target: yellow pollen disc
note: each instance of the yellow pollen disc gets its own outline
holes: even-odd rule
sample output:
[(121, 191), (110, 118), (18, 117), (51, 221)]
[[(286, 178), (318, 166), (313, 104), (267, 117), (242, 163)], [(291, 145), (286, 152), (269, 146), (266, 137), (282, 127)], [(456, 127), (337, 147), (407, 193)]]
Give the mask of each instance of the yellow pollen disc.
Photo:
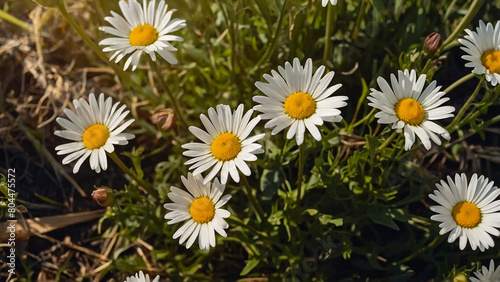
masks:
[(500, 51), (496, 50), (491, 50), (484, 52), (481, 58), (482, 65), (492, 73), (500, 73)]
[(215, 214), (215, 206), (212, 200), (206, 197), (199, 197), (201, 198), (196, 198), (191, 204), (189, 211), (191, 215), (192, 219), (198, 223), (202, 224), (210, 222), (214, 218)]
[(237, 136), (232, 133), (224, 133), (217, 136), (211, 145), (211, 151), (213, 156), (217, 159), (221, 161), (228, 161), (236, 158), (238, 154), (241, 150), (241, 146), (240, 141)]
[(309, 94), (301, 92), (296, 92), (286, 98), (284, 105), (285, 109), (285, 113), (292, 118), (299, 120), (308, 118), (314, 114), (316, 110), (316, 103), (314, 99)]
[(101, 147), (105, 145), (110, 135), (110, 133), (107, 127), (101, 124), (95, 124), (87, 128), (83, 134), (83, 142), (86, 148), (89, 149), (96, 149)]
[(139, 25), (133, 29), (130, 33), (129, 38), (130, 44), (136, 46), (146, 46), (150, 45), (158, 40), (158, 32), (153, 26), (146, 24), (144, 25)]
[(423, 108), (421, 104), (417, 101), (411, 98), (406, 98), (401, 100), (396, 104), (395, 109), (396, 114), (399, 119), (403, 121), (407, 124), (413, 125), (417, 125), (421, 124), (422, 120), (424, 119), (425, 113)]
[(481, 212), (479, 208), (473, 203), (467, 202), (463, 202), (454, 206), (452, 214), (454, 219), (459, 226), (466, 228), (473, 228), (479, 225), (481, 221)]
[(302, 92), (296, 92), (286, 98), (285, 103), (285, 113), (289, 116), (294, 119), (305, 119), (313, 115), (316, 110), (316, 102), (309, 94)]

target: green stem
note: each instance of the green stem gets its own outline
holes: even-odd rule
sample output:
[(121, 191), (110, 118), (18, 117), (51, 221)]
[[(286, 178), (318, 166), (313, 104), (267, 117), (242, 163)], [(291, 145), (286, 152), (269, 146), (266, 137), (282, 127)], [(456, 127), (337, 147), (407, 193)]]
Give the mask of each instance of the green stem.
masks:
[(278, 20), (278, 24), (270, 47), (266, 50), (266, 52), (255, 66), (254, 66), (250, 72), (251, 73), (255, 72), (256, 69), (264, 64), (264, 62), (268, 61), (275, 48), (280, 34), (281, 34), (281, 30), (284, 17), (285, 13), (286, 6), (288, 5), (288, 0), (285, 0), (282, 6)]
[(111, 61), (109, 59), (93, 41), (89, 38), (85, 32), (76, 22), (68, 12), (65, 6), (64, 1), (60, 1), (58, 7), (60, 11), (63, 16), (71, 26), (100, 59), (104, 61), (107, 65), (111, 67), (120, 78), (123, 83), (127, 83), (131, 81), (130, 78), (118, 65)]
[(475, 75), (474, 73), (473, 73), (469, 73), (471, 74), (468, 74), (456, 81), (445, 89), (443, 92), (448, 93), (452, 90), (458, 86), (476, 76)]
[(484, 2), (486, 0), (474, 0), (466, 14), (450, 36), (444, 41), (440, 50), (438, 54), (445, 50), (447, 50), (450, 44), (453, 43), (461, 32), (467, 27), (477, 13)]
[[(363, 18), (365, 14), (365, 8), (367, 0), (362, 0), (361, 2), (360, 11), (359, 11), (357, 19), (351, 35), (351, 40), (354, 40), (358, 35), (360, 27), (361, 21)], [(329, 7), (331, 6), (330, 4)]]
[(265, 218), (264, 213), (261, 207), (258, 203), (256, 199), (253, 195), (252, 188), (249, 183), (245, 175), (241, 175), (241, 179), (246, 189), (246, 192), (256, 214), (258, 222), (262, 222)]
[(303, 197), (304, 193), (303, 186), (303, 174), (305, 162), (305, 158), (304, 145), (302, 144), (300, 145), (299, 146), (299, 158), (298, 162), (299, 168), (298, 166), (297, 186), (298, 191), (297, 198), (297, 206), (299, 206), (300, 202)]
[(446, 129), (449, 133), (453, 132), (456, 129), (458, 129), (458, 126), (456, 126), (460, 121), (460, 120), (470, 106), (473, 101), (474, 101), (480, 90), (482, 86), (484, 79), (484, 75), (483, 77), (479, 82), (476, 88), (473, 93), (462, 107), (450, 125), (447, 126)]
[(395, 265), (399, 265), (409, 261), (419, 255), (430, 249), (439, 242), (443, 240), (444, 237), (442, 236), (438, 236), (434, 238), (434, 240), (424, 247), (419, 249), (415, 252), (401, 260), (398, 261), (393, 264)]
[(122, 171), (131, 177), (151, 195), (157, 199), (158, 200), (159, 200), (159, 196), (156, 190), (154, 190), (153, 186), (141, 179), (139, 179), (137, 175), (130, 169), (125, 165), (117, 155), (115, 151), (111, 153), (107, 153), (110, 158), (119, 166)]
[(371, 111), (360, 120), (352, 125), (349, 126), (349, 130), (346, 132), (351, 132), (351, 129), (356, 127), (365, 122), (365, 121), (370, 119), (375, 112), (376, 110), (374, 107)]
[(31, 29), (29, 24), (22, 21), (15, 17), (11, 15), (5, 11), (1, 9), (0, 10), (0, 19), (6, 20), (7, 21), (24, 29), (25, 30), (30, 31)]
[(333, 23), (332, 20), (332, 5), (327, 5), (327, 15), (326, 22), (325, 39), (324, 52), (323, 57), (323, 61), (326, 62), (328, 55), (328, 48), (329, 50), (331, 32), (332, 28), (331, 27)]
[(377, 149), (379, 151), (383, 149), (392, 142), (392, 141), (398, 133), (396, 130), (394, 130), (390, 137), (386, 139), (384, 143), (380, 145)]
[(188, 128), (188, 125), (184, 118), (182, 114), (182, 112), (174, 95), (171, 91), (168, 85), (164, 79), (160, 69), (158, 67), (157, 63), (156, 63), (151, 60), (150, 61), (150, 66), (155, 72), (162, 87), (169, 97), (172, 106), (177, 118), (184, 128)]

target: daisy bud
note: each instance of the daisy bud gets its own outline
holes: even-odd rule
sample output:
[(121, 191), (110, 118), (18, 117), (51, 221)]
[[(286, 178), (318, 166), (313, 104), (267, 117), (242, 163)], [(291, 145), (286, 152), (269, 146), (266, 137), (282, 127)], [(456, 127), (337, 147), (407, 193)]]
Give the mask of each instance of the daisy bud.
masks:
[(167, 130), (169, 130), (175, 127), (177, 119), (173, 110), (169, 108), (156, 113), (152, 116), (152, 120), (154, 124), (162, 124), (162, 129)]
[(443, 41), (441, 36), (438, 32), (433, 32), (425, 38), (423, 48), (424, 52), (429, 55), (434, 55), (441, 46)]
[(93, 191), (91, 195), (92, 197), (100, 206), (105, 207), (111, 204), (114, 198), (113, 191), (112, 189), (104, 186), (102, 187), (95, 187), (96, 190)]

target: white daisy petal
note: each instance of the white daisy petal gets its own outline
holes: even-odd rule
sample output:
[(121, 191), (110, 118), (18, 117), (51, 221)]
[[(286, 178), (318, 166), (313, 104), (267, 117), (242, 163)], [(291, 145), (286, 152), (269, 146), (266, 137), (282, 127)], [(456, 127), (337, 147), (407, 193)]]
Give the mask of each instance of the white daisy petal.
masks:
[(226, 184), (229, 174), (234, 181), (239, 182), (239, 169), (245, 175), (250, 175), (250, 170), (244, 161), (253, 161), (258, 158), (254, 155), (263, 152), (259, 149), (263, 146), (255, 142), (264, 137), (264, 133), (248, 137), (261, 118), (258, 117), (251, 119), (253, 109), (244, 113), (244, 105), (241, 103), (233, 113), (228, 105), (218, 105), (215, 110), (213, 107), (208, 110), (208, 118), (204, 114), (200, 114), (200, 118), (207, 131), (193, 126), (188, 129), (199, 139), (206, 143), (190, 143), (182, 145), (182, 148), (187, 149), (182, 155), (193, 158), (185, 162), (186, 165), (191, 165), (188, 170), (194, 170), (192, 174), (197, 175), (213, 167), (203, 181), (206, 184), (220, 172), (221, 183)]
[(148, 6), (145, 0), (142, 5), (136, 1), (132, 1), (120, 0), (119, 5), (123, 17), (112, 11), (110, 16), (104, 18), (111, 26), (100, 27), (101, 30), (114, 36), (100, 41), (98, 45), (105, 45), (104, 52), (113, 51), (117, 50), (110, 59), (116, 58), (115, 62), (118, 62), (127, 55), (131, 54), (124, 64), (124, 71), (131, 65), (134, 71), (138, 65), (141, 57), (144, 52), (150, 55), (151, 59), (155, 62), (157, 53), (168, 62), (172, 64), (176, 64), (177, 60), (171, 52), (177, 50), (169, 43), (172, 41), (183, 41), (182, 37), (168, 34), (174, 32), (187, 25), (184, 19), (170, 19), (174, 10), (167, 11), (167, 7), (162, 0), (156, 9), (156, 1), (150, 1)]
[(126, 278), (125, 282), (158, 282), (160, 278), (160, 276), (158, 275), (153, 279), (155, 280), (150, 280), (150, 278), (149, 274), (145, 274), (141, 271), (140, 271), (133, 276), (131, 276)]
[(440, 86), (436, 86), (436, 82), (432, 81), (424, 90), (425, 75), (421, 75), (417, 78), (416, 70), (398, 71), (398, 77), (391, 73), (391, 85), (382, 77), (377, 78), (377, 82), (382, 91), (371, 89), (371, 94), (367, 97), (370, 102), (369, 105), (380, 110), (375, 116), (380, 124), (392, 124), (391, 127), (399, 132), (404, 128), (405, 144), (405, 150), (410, 150), (415, 141), (415, 134), (419, 138), (424, 146), (428, 151), (431, 147), (431, 139), (435, 144), (442, 145), (438, 135), (448, 140), (450, 137), (449, 133), (442, 127), (431, 121), (445, 118), (453, 116), (454, 107), (441, 105), (450, 99), (448, 98), (441, 98), (446, 94), (443, 92), (439, 92)]
[(469, 62), (464, 65), (467, 67), (475, 67), (472, 71), (474, 73), (485, 76), (486, 80), (494, 86), (500, 83), (500, 21), (497, 21), (494, 28), (492, 23), (485, 24), (481, 19), (475, 32), (468, 29), (464, 31), (468, 34), (458, 40), (463, 46), (460, 48), (468, 54), (461, 57), (465, 60)]
[[(77, 173), (84, 160), (90, 156), (90, 167), (98, 173), (102, 170), (106, 170), (108, 166), (106, 152), (113, 152), (114, 148), (113, 144), (126, 144), (130, 140), (134, 138), (133, 134), (122, 133), (133, 121), (133, 119), (123, 122), (128, 111), (122, 113), (126, 107), (125, 105), (117, 111), (114, 111), (120, 103), (118, 102), (111, 107), (112, 101), (111, 97), (105, 100), (102, 92), (97, 99), (92, 92), (89, 96), (90, 103), (82, 99), (73, 101), (76, 113), (66, 108), (64, 112), (71, 121), (61, 118), (57, 118), (56, 121), (67, 130), (56, 130), (54, 134), (63, 138), (75, 141), (55, 147), (58, 155), (63, 155), (70, 154), (63, 159), (62, 163), (65, 164), (78, 160), (72, 172)], [(124, 124), (115, 129), (122, 122)]]
[(345, 96), (341, 96), (329, 97), (342, 86), (339, 84), (328, 87), (334, 76), (334, 72), (329, 72), (322, 78), (325, 68), (324, 66), (320, 66), (312, 76), (312, 59), (307, 59), (304, 68), (300, 63), (299, 58), (293, 58), (293, 65), (288, 62), (285, 63), (285, 68), (278, 66), (278, 72), (271, 70), (272, 76), (267, 74), (262, 77), (269, 83), (257, 82), (254, 85), (266, 96), (256, 96), (252, 99), (259, 104), (254, 107), (254, 109), (263, 113), (258, 116), (262, 119), (269, 120), (265, 125), (265, 128), (273, 128), (271, 134), (274, 135), (288, 127), (287, 138), (290, 139), (295, 136), (298, 146), (303, 142), (304, 138), (305, 128), (317, 141), (321, 140), (321, 135), (317, 126), (323, 124), (323, 121), (341, 121), (337, 118), (340, 114), (340, 110), (337, 109), (348, 105), (345, 101), (349, 98)]
[(498, 188), (493, 186), (493, 182), (490, 182), (482, 176), (478, 178), (475, 173), (469, 182), (465, 174), (456, 174), (454, 179), (448, 176), (446, 181), (442, 180), (441, 183), (436, 184), (437, 189), (429, 197), (440, 205), (430, 207), (430, 210), (438, 214), (431, 216), (431, 220), (442, 222), (439, 226), (441, 235), (450, 232), (448, 239), (449, 244), (453, 242), (458, 238), (460, 249), (464, 249), (468, 242), (473, 250), (478, 248), (482, 251), (494, 246), (492, 235), (497, 237), (500, 233), (496, 228), (500, 227), (500, 200), (496, 200)]
[[(200, 175), (194, 176), (189, 172), (186, 179), (183, 175), (181, 179), (188, 192), (175, 187), (171, 187), (171, 191), (167, 196), (174, 202), (165, 204), (164, 207), (168, 210), (164, 219), (171, 220), (166, 223), (171, 224), (187, 221), (173, 234), (173, 239), (180, 238), (178, 243), (183, 244), (187, 239), (186, 247), (189, 248), (198, 237), (199, 248), (208, 252), (211, 247), (215, 247), (216, 243), (215, 236), (215, 231), (225, 237), (227, 232), (223, 231), (230, 226), (221, 218), (231, 215), (228, 211), (221, 208), (231, 197), (231, 195), (222, 196), (225, 186), (216, 178), (213, 183), (203, 184), (203, 179)], [(178, 204), (181, 199), (182, 204)]]
[(493, 259), (490, 260), (489, 268), (484, 265), (482, 267), (480, 271), (473, 272), (476, 277), (470, 277), (469, 279), (473, 282), (495, 281), (500, 281), (500, 267), (499, 265), (496, 269)]

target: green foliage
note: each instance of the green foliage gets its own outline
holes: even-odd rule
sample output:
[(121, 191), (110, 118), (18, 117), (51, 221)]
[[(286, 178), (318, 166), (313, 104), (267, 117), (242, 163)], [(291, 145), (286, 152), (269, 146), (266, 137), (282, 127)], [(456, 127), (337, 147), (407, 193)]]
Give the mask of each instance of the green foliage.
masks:
[[(167, 3), (176, 10), (174, 17), (186, 19), (187, 27), (177, 32), (185, 40), (174, 45), (179, 64), (172, 67), (159, 58), (161, 78), (155, 77), (144, 55), (137, 71), (127, 72), (131, 80), (123, 84), (124, 103), (135, 106), (131, 112), (136, 121), (130, 129), (137, 136), (130, 150), (119, 155), (130, 168), (125, 187), (114, 187), (114, 200), (99, 223), (99, 232), (105, 239), (117, 225), (120, 246), (111, 254), (112, 262), (101, 272), (102, 276), (116, 272), (131, 274), (152, 264), (161, 277), (176, 281), (209, 280), (265, 277), (274, 280), (336, 281), (341, 280), (426, 280), (444, 277), (451, 279), (461, 273), (470, 273), (464, 267), (450, 272), (451, 264), (465, 264), (478, 258), (460, 258), (457, 246), (448, 244), (440, 234), (437, 224), (429, 219), (429, 194), (438, 180), (448, 174), (431, 168), (435, 158), (444, 157), (455, 164), (465, 149), (460, 145), (447, 142), (429, 152), (417, 147), (405, 152), (403, 134), (397, 134), (388, 126), (377, 124), (367, 97), (379, 76), (389, 79), (389, 75), (403, 69), (415, 69), (418, 74), (427, 74), (427, 83), (436, 78), (448, 55), (446, 50), (435, 56), (423, 53), (423, 39), (435, 30), (445, 37), (455, 30), (472, 1), (421, 0), (367, 1), (339, 0), (337, 5), (323, 8), (318, 1), (284, 0), (232, 1), (228, 0), (206, 1), (177, 0)], [(335, 73), (334, 83), (343, 83), (338, 95), (349, 95), (348, 107), (342, 109), (343, 122), (325, 124), (319, 128), (323, 137), (319, 143), (308, 135), (300, 150), (293, 139), (287, 140), (283, 133), (271, 135), (260, 122), (255, 131), (267, 135), (261, 142), (265, 151), (251, 166), (252, 173), (248, 180), (266, 217), (259, 222), (241, 183), (229, 182), (225, 191), (233, 196), (225, 206), (231, 213), (227, 238), (217, 236), (217, 246), (206, 253), (198, 249), (197, 242), (188, 250), (171, 237), (183, 223), (168, 225), (164, 218), (166, 210), (162, 205), (172, 201), (167, 197), (172, 186), (184, 189), (180, 179), (188, 173), (181, 145), (193, 141), (194, 137), (180, 124), (168, 132), (151, 123), (149, 115), (172, 106), (169, 93), (176, 99), (189, 126), (201, 126), (199, 116), (218, 104), (228, 104), (233, 108), (242, 102), (247, 110), (254, 106), (252, 96), (260, 94), (254, 83), (263, 80), (262, 76), (296, 57), (302, 60), (313, 58), (314, 71), (322, 64)], [(500, 88), (480, 82), (485, 94), (449, 130), (454, 134), (451, 142), (463, 136), (465, 131), (485, 139), (488, 127), (499, 121), (498, 116), (491, 117), (490, 107), (499, 105)], [(500, 3), (484, 3), (476, 18), (493, 19)], [(96, 10), (108, 15), (119, 10), (117, 2), (96, 1)], [(139, 239), (150, 245), (147, 263), (137, 251)], [(92, 13), (92, 20), (105, 26), (102, 17)], [(108, 36), (99, 31), (92, 40), (97, 42)], [(117, 78), (109, 75), (104, 81), (113, 86)], [(150, 194), (144, 183), (151, 185), (158, 196)], [(299, 155), (301, 149), (305, 153), (302, 165)], [(54, 203), (51, 199), (39, 196), (44, 201)], [(326, 33), (327, 25), (331, 26), (331, 34)], [(301, 164), (304, 174), (298, 174)]]

